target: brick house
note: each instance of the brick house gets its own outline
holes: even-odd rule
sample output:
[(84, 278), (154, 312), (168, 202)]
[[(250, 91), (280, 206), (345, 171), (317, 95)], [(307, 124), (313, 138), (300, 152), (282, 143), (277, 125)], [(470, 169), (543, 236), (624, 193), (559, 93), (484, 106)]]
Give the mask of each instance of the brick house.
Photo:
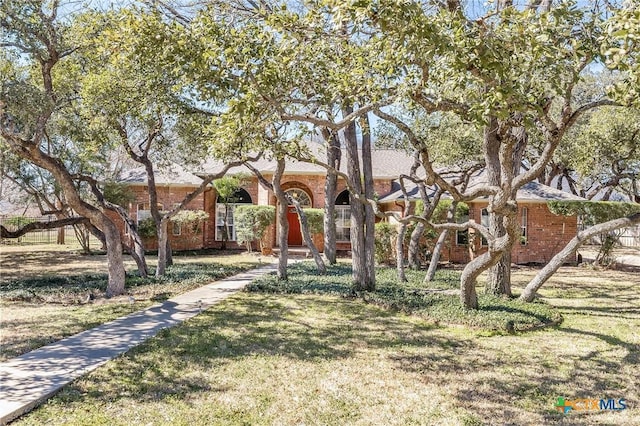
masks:
[[(566, 244), (577, 233), (577, 217), (556, 216), (549, 211), (546, 203), (550, 200), (582, 199), (570, 194), (533, 182), (518, 190), (519, 214), (522, 219), (523, 241), (514, 247), (512, 260), (517, 263), (545, 263)], [(208, 218), (197, 230), (187, 229), (174, 225), (170, 228), (169, 236), (174, 250), (220, 248), (222, 244), (225, 212), (230, 209), (227, 224), (230, 237), (226, 243), (227, 248), (237, 248), (232, 212), (236, 205), (246, 203), (278, 206), (274, 194), (260, 185), (247, 168), (239, 167), (230, 170), (230, 174), (243, 173), (250, 176), (247, 183), (236, 194), (236, 203), (227, 206), (219, 200), (214, 187), (209, 187), (188, 205), (186, 209), (203, 210), (209, 214)], [(372, 156), (375, 192), (378, 196), (382, 209), (401, 211), (403, 199), (397, 183), (398, 176), (408, 171), (413, 161), (408, 155), (395, 150), (373, 150)], [(289, 161), (282, 179), (283, 189), (299, 200), (304, 207), (323, 208), (325, 204), (324, 188), (326, 173), (324, 168), (308, 163)], [(200, 185), (201, 180), (197, 175), (177, 166), (155, 173), (160, 209), (169, 209)], [(134, 169), (123, 176), (121, 181), (131, 187), (136, 198), (129, 206), (129, 213), (139, 221), (150, 217), (147, 180), (143, 169)], [(453, 233), (442, 259), (463, 263), (487, 248), (481, 239), (465, 233)], [(336, 199), (338, 250), (350, 249), (349, 235), (350, 221), (349, 198), (344, 182), (339, 181)], [(288, 240), (289, 245), (293, 247), (303, 245), (299, 222), (294, 208), (287, 205), (290, 230)], [(469, 203), (469, 216), (479, 222), (487, 221), (486, 200), (479, 199)], [(275, 163), (267, 160), (260, 160), (253, 164), (267, 179), (271, 178), (275, 170)], [(268, 239), (275, 248), (277, 244), (278, 228), (274, 225), (267, 231)], [(204, 172), (212, 173), (221, 169), (223, 164), (210, 162), (203, 166)], [(157, 247), (155, 239), (149, 239), (145, 241), (147, 249), (153, 250)], [(126, 238), (125, 224), (118, 220), (122, 235)], [(416, 190), (409, 194), (416, 197)]]
[[(585, 199), (563, 191), (535, 182), (530, 182), (517, 191), (518, 211), (522, 232), (521, 242), (515, 244), (512, 250), (512, 262), (520, 264), (533, 263), (546, 263), (566, 245), (578, 233), (578, 223), (577, 216), (561, 216), (553, 214), (550, 210), (547, 203), (551, 201), (585, 201)], [(475, 236), (473, 230), (452, 232), (440, 259), (444, 261), (450, 261), (456, 263), (467, 263), (476, 256), (487, 250), (486, 240), (479, 235)], [(469, 208), (468, 217), (459, 218), (461, 222), (471, 219), (478, 223), (488, 225), (489, 214), (486, 208), (488, 204), (487, 198), (480, 198), (466, 203)], [(403, 200), (400, 189), (381, 198), (379, 202), (388, 210)], [(469, 185), (470, 189), (483, 183), (483, 175), (480, 173), (473, 177)], [(417, 189), (411, 187), (408, 191), (409, 198), (414, 200), (418, 198)]]
[[(219, 200), (215, 188), (209, 187), (188, 205), (186, 209), (203, 210), (210, 216), (198, 232), (174, 226), (169, 232), (172, 248), (176, 250), (212, 248), (220, 248), (222, 244), (225, 212), (227, 207), (232, 211), (236, 205), (246, 203), (277, 206), (275, 195), (260, 185), (249, 169), (244, 167), (237, 167), (230, 170), (229, 175), (242, 173), (250, 176), (247, 183), (236, 194), (237, 203), (226, 205)], [(292, 160), (288, 162), (282, 180), (283, 189), (299, 200), (303, 207), (324, 208), (325, 204), (324, 188), (326, 173), (325, 169), (320, 166)], [(155, 178), (160, 209), (168, 209), (178, 203), (189, 193), (201, 184), (201, 178), (177, 165), (171, 168), (156, 172)], [(394, 180), (401, 174), (406, 172), (412, 161), (406, 154), (393, 150), (375, 150), (372, 154), (375, 193), (381, 196), (392, 191)], [(129, 214), (138, 221), (150, 217), (147, 180), (144, 169), (134, 169), (123, 175), (120, 181), (130, 186), (136, 198), (129, 206)], [(349, 237), (350, 222), (349, 197), (344, 182), (339, 181), (336, 198), (338, 250), (348, 250), (350, 246)], [(293, 206), (288, 206), (289, 231), (288, 244), (294, 247), (303, 245), (301, 230), (297, 215)], [(252, 165), (260, 171), (266, 179), (270, 180), (275, 170), (275, 163), (267, 160), (259, 160)], [(227, 248), (237, 248), (232, 213), (227, 221), (230, 237), (226, 244)], [(222, 169), (223, 163), (209, 162), (203, 166), (203, 173), (214, 173)], [(274, 224), (268, 232), (268, 237), (273, 247), (277, 245), (277, 228)], [(156, 240), (149, 239), (144, 241), (147, 249), (153, 250), (157, 249)], [(126, 238), (125, 224), (120, 220), (116, 219), (121, 229), (122, 236)]]

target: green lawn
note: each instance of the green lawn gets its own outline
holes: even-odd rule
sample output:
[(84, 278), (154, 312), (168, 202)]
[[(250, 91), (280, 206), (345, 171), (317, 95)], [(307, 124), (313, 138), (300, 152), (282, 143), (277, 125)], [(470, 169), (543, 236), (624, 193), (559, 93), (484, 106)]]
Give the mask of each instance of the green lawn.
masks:
[[(8, 251), (2, 255), (3, 264), (20, 262), (30, 265), (18, 274), (14, 273), (0, 282), (0, 361), (6, 360), (55, 341), (147, 307), (215, 280), (230, 276), (259, 265), (257, 257), (238, 253), (232, 254), (197, 256), (175, 256), (175, 264), (168, 269), (165, 277), (142, 279), (135, 275), (135, 270), (129, 270), (126, 285), (127, 295), (107, 299), (104, 295), (108, 276), (98, 268), (104, 268), (104, 256), (79, 256), (74, 253), (51, 251), (22, 251), (14, 253), (15, 260)], [(60, 271), (57, 264), (65, 264), (67, 269)], [(154, 266), (155, 258), (149, 257), (150, 265)], [(69, 257), (71, 262), (59, 261)], [(134, 303), (130, 302), (129, 295), (135, 299)], [(87, 301), (91, 293), (93, 300)]]
[[(314, 294), (239, 293), (180, 326), (170, 329), (76, 382), (16, 424), (195, 425), (260, 424), (457, 425), (490, 424), (582, 424), (637, 425), (640, 382), (640, 303), (638, 299), (639, 274), (594, 271), (582, 268), (564, 268), (543, 290), (546, 301), (559, 309), (565, 319), (561, 325), (528, 333), (490, 333), (457, 325), (448, 325), (340, 295)], [(574, 412), (566, 416), (553, 410), (556, 399), (561, 398), (625, 398), (631, 409), (618, 412)], [(519, 286), (533, 275), (532, 269), (514, 270), (514, 280)]]

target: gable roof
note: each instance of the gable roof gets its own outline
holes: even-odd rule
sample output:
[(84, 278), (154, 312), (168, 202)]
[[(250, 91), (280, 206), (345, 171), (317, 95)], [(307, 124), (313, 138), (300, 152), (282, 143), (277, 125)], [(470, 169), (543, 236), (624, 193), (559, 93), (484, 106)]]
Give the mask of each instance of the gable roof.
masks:
[[(172, 164), (168, 166), (155, 169), (154, 173), (156, 185), (194, 186), (199, 186), (203, 180), (196, 175), (188, 171), (183, 167), (177, 164)], [(119, 182), (127, 184), (147, 185), (148, 181), (146, 171), (143, 166), (123, 172), (120, 177)]]
[[(586, 201), (586, 199), (575, 195), (571, 193), (556, 189), (538, 182), (532, 181), (522, 186), (516, 193), (516, 200), (520, 202), (534, 202), (563, 201)], [(379, 199), (379, 202), (386, 203), (403, 200), (404, 198), (399, 182), (395, 181), (393, 190), (389, 193)], [(468, 188), (470, 190), (486, 184), (486, 177), (483, 169), (472, 176), (469, 183)], [(411, 183), (405, 187), (410, 200), (416, 200), (420, 199), (417, 185)], [(426, 190), (431, 197), (435, 192), (435, 188), (431, 187)], [(476, 200), (487, 200), (487, 197), (480, 197)]]
[[(214, 159), (210, 159), (190, 171), (175, 163), (166, 167), (157, 167), (155, 171), (155, 180), (157, 185), (199, 186), (202, 181), (197, 175), (217, 173), (224, 169), (226, 163)], [(372, 168), (374, 179), (397, 179), (400, 174), (407, 173), (413, 163), (413, 159), (403, 151), (384, 149), (379, 150), (375, 149), (372, 152)], [(319, 165), (287, 158), (284, 175), (326, 175), (326, 169)], [(120, 182), (135, 185), (146, 185), (148, 182), (145, 169), (140, 167), (135, 169), (129, 170), (121, 175)], [(265, 175), (274, 174), (276, 167), (276, 161), (264, 158), (250, 164)], [(308, 145), (313, 155), (320, 161), (326, 161), (326, 155), (324, 145), (310, 142)], [(251, 170), (244, 165), (231, 168), (227, 174), (252, 174)], [(346, 173), (346, 151), (342, 149), (342, 153), (340, 171)]]

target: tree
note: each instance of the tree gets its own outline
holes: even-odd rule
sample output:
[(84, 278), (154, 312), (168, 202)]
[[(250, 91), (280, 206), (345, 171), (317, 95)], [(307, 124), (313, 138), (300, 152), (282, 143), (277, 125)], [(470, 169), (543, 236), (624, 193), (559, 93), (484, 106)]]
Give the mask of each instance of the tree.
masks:
[(248, 251), (252, 252), (251, 244), (255, 241), (259, 242), (261, 251), (263, 249), (264, 239), (267, 228), (275, 222), (275, 208), (272, 206), (246, 205), (247, 206), (237, 206), (234, 217), (238, 244), (246, 244)]
[[(399, 127), (420, 152), (429, 180), (447, 190), (456, 201), (467, 201), (480, 196), (489, 197), (490, 227), (473, 223), (444, 225), (450, 229), (473, 228), (488, 240), (488, 252), (472, 260), (464, 269), (461, 279), (461, 303), (467, 308), (478, 308), (475, 284), (480, 273), (492, 267), (487, 292), (510, 294), (509, 255), (519, 233), (515, 195), (518, 188), (539, 176), (551, 159), (563, 136), (583, 113), (600, 106), (614, 103), (604, 97), (574, 106), (573, 92), (586, 67), (600, 57), (598, 35), (603, 26), (602, 15), (564, 3), (551, 7), (551, 3), (533, 2), (522, 8), (507, 2), (497, 2), (485, 10), (467, 8), (462, 2), (453, 1), (430, 7), (417, 2), (406, 2), (379, 8), (368, 2), (341, 6), (344, 13), (361, 26), (380, 34), (378, 51), (395, 52), (391, 60), (406, 67), (396, 76), (403, 79), (402, 101), (421, 108), (427, 113), (449, 111), (483, 128), (482, 148), (485, 164), (486, 183), (464, 192), (457, 189), (435, 171), (429, 148), (422, 138), (398, 116), (391, 116), (391, 122)], [(544, 143), (542, 154), (524, 171), (520, 170), (521, 160), (528, 141), (528, 133), (535, 128), (540, 128)], [(560, 105), (557, 111), (551, 108)]]
[[(346, 147), (352, 187), (360, 190), (358, 196), (373, 195), (367, 150), (370, 146), (368, 125), (363, 117), (357, 124), (353, 121), (365, 116), (380, 101), (367, 96), (372, 83), (367, 56), (374, 59), (375, 53), (366, 46), (365, 35), (351, 35), (342, 24), (329, 21), (318, 12), (321, 5), (300, 2), (293, 7), (279, 7), (277, 2), (263, 3), (261, 8), (255, 2), (213, 2), (209, 8), (202, 10), (191, 19), (182, 39), (173, 45), (180, 64), (190, 64), (181, 69), (191, 80), (200, 102), (215, 105), (211, 129), (216, 151), (221, 156), (238, 154), (250, 149), (270, 151), (279, 162), (285, 153), (293, 157), (298, 151), (280, 147), (273, 141), (296, 139), (291, 137), (265, 138), (260, 134), (287, 133), (299, 137), (313, 133), (311, 126), (323, 127), (337, 135), (340, 131)], [(375, 284), (373, 257), (373, 215), (371, 209), (361, 202), (352, 205), (355, 226), (353, 233), (354, 287), (371, 290)], [(214, 93), (222, 86), (233, 93), (233, 102), (220, 103)], [(364, 188), (361, 184), (359, 136), (368, 142), (363, 143)], [(221, 22), (220, 16), (229, 16), (227, 22)], [(349, 58), (357, 59), (358, 64), (348, 63)], [(356, 81), (344, 78), (351, 75)], [(273, 133), (271, 126), (280, 129)]]
[[(76, 74), (82, 83), (82, 112), (94, 131), (116, 141), (132, 160), (140, 164), (145, 170), (149, 195), (149, 209), (155, 224), (158, 243), (158, 265), (155, 272), (160, 277), (173, 261), (168, 228), (170, 222), (194, 199), (208, 187), (211, 182), (224, 176), (228, 169), (241, 164), (242, 160), (231, 162), (215, 173), (201, 173), (202, 182), (171, 208), (158, 205), (157, 169), (170, 169), (177, 166), (197, 167), (208, 154), (208, 144), (204, 129), (210, 114), (193, 107), (184, 96), (185, 83), (182, 74), (177, 70), (173, 44), (183, 28), (181, 22), (167, 21), (152, 11), (137, 9), (124, 9), (99, 15), (92, 22), (107, 22), (109, 28), (117, 27), (118, 31), (104, 30), (93, 41), (99, 47), (84, 59), (85, 63)], [(131, 229), (131, 219), (123, 217)]]
[(100, 209), (83, 199), (74, 178), (74, 173), (65, 162), (65, 154), (72, 155), (58, 136), (52, 122), (68, 110), (74, 88), (66, 86), (58, 80), (57, 70), (83, 46), (71, 36), (71, 23), (58, 17), (59, 1), (45, 2), (36, 0), (20, 1), (4, 1), (0, 9), (0, 27), (2, 31), (0, 45), (19, 56), (22, 61), (2, 61), (3, 78), (0, 93), (0, 134), (10, 149), (20, 157), (51, 173), (64, 194), (66, 202), (76, 212), (87, 219), (104, 234), (107, 251), (108, 273), (107, 296), (124, 293), (125, 273), (122, 257), (122, 247), (119, 232), (112, 220)]

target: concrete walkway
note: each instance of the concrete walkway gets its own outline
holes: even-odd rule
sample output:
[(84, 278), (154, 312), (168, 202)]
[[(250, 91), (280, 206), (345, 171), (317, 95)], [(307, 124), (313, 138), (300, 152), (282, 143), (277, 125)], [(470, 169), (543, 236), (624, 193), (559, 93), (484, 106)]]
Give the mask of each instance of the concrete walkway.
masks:
[(226, 298), (241, 289), (255, 278), (275, 269), (276, 264), (270, 264), (265, 266), (212, 283), (170, 299), (163, 303), (112, 321), (33, 351), (0, 364), (0, 424), (3, 425), (39, 405), (67, 384), (157, 334), (162, 329), (174, 326), (196, 315), (206, 308)]

